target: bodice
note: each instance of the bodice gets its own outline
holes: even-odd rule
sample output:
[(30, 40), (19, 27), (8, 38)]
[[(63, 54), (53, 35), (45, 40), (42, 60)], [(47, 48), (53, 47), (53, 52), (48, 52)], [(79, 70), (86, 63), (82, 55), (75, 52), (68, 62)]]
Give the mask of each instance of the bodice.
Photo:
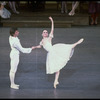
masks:
[(49, 52), (50, 51), (52, 50), (52, 44), (50, 42), (46, 42), (43, 46), (44, 49)]
[(49, 37), (44, 39), (40, 42), (40, 46), (41, 44), (45, 50), (49, 52), (50, 51), (52, 50), (52, 44), (51, 40), (48, 39), (55, 37), (52, 35), (54, 34), (49, 34)]

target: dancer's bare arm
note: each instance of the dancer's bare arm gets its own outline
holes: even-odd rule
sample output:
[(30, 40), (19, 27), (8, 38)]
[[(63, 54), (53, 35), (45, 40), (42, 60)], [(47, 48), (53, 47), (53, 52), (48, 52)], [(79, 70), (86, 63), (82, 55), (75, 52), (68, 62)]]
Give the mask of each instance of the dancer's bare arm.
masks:
[(31, 46), (32, 50), (36, 48), (36, 46), (32, 46), (32, 48)]
[(49, 18), (51, 22), (51, 30), (50, 34), (53, 35), (54, 29), (54, 22), (51, 16)]
[(41, 48), (43, 46), (39, 45), (37, 46), (34, 47), (36, 48)]
[(42, 46), (42, 42), (43, 44), (42, 40), (39, 45), (35, 46), (35, 48), (41, 48)]

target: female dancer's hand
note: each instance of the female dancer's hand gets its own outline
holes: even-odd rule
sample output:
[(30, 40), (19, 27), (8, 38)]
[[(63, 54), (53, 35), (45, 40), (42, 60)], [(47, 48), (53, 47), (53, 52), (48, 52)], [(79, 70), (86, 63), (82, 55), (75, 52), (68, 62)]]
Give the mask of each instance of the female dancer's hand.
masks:
[(49, 19), (52, 21), (53, 21), (52, 17), (50, 15)]
[(36, 48), (41, 48), (41, 46), (39, 45), (37, 46), (34, 47)]
[(35, 46), (32, 46), (32, 50), (36, 48)]

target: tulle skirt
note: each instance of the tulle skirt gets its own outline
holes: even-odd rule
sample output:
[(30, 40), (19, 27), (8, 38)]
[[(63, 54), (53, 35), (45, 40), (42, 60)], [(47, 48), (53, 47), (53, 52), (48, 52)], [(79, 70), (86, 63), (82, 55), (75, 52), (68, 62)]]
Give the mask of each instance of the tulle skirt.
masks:
[(60, 70), (65, 66), (72, 56), (74, 51), (74, 48), (72, 48), (73, 46), (73, 44), (65, 44), (59, 43), (54, 45), (53, 45), (52, 49), (47, 53), (46, 66), (46, 73), (48, 74), (52, 74)]

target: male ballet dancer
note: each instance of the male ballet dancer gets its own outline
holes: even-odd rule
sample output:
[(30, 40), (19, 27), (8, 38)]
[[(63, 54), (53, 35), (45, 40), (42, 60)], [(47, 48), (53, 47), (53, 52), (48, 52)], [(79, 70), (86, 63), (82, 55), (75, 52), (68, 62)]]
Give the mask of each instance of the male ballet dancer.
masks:
[(11, 61), (10, 62), (10, 68), (11, 66), (9, 74), (11, 84), (10, 87), (15, 89), (19, 89), (19, 85), (15, 84), (14, 79), (15, 81), (15, 76), (19, 62), (19, 60), (20, 52), (25, 53), (32, 53), (30, 52), (34, 49), (33, 45), (31, 48), (23, 48), (21, 45), (19, 38), (18, 39), (19, 32), (17, 28), (11, 28), (10, 31), (9, 41), (11, 49), (10, 56)]

